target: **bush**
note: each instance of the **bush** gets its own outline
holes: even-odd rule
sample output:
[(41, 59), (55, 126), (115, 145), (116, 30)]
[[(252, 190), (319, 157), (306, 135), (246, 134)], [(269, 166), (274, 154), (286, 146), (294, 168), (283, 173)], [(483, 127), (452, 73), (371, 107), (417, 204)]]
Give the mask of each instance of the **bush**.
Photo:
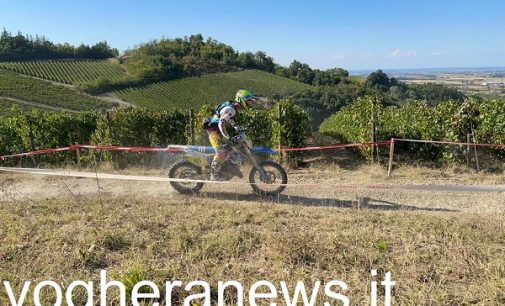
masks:
[[(34, 111), (28, 114), (14, 113), (11, 117), (0, 117), (0, 155), (5, 155), (42, 149), (70, 146), (76, 143), (83, 144), (126, 146), (153, 147), (159, 146), (164, 147), (171, 144), (186, 144), (190, 142), (190, 119), (186, 112), (153, 112), (145, 109), (135, 108), (129, 108), (101, 114), (96, 112), (89, 112), (74, 114), (59, 112), (52, 112)], [(282, 105), (283, 113), (282, 130), (277, 120), (277, 108), (270, 110), (253, 109), (239, 117), (239, 124), (245, 127), (254, 143), (259, 146), (279, 146), (279, 133), (282, 133), (283, 147), (295, 147), (303, 145), (303, 141), (310, 135), (310, 121), (304, 110), (287, 100), (278, 102)], [(163, 154), (116, 152), (98, 152), (91, 150), (81, 153), (83, 163), (95, 161), (98, 156), (103, 162), (107, 160), (117, 162), (120, 167), (135, 163), (149, 164), (158, 163)], [(202, 144), (207, 139), (200, 124), (204, 117), (212, 114), (212, 108), (208, 105), (202, 107), (195, 117), (195, 128), (196, 140)], [(73, 152), (40, 156), (39, 161), (54, 163), (60, 163), (73, 160), (75, 156)]]
[[(474, 133), (475, 142), (486, 143), (505, 143), (505, 102), (502, 100), (471, 97), (466, 99), (463, 103), (452, 101), (443, 102), (433, 107), (422, 101), (410, 101), (401, 106), (392, 106), (384, 107), (378, 102), (374, 107), (377, 119), (377, 126), (378, 140), (387, 140), (391, 138), (401, 138), (421, 140), (435, 140), (457, 142), (466, 142), (468, 133)], [(356, 102), (331, 116), (321, 124), (320, 131), (325, 134), (346, 143), (354, 143), (369, 142), (371, 130), (371, 102), (374, 97), (367, 96), (363, 98), (358, 98)], [(449, 159), (454, 160), (458, 158), (455, 153), (459, 152), (462, 157), (465, 151), (453, 146), (444, 146), (428, 144), (397, 143), (395, 149), (399, 152), (407, 153), (415, 158), (430, 160)], [(364, 154), (369, 150), (364, 149), (360, 152)]]

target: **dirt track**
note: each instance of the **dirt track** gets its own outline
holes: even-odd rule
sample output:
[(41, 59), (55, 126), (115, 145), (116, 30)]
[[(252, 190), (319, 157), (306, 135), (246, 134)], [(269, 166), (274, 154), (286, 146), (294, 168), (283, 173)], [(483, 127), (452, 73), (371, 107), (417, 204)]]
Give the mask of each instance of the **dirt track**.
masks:
[[(292, 187), (288, 186), (281, 196), (267, 199), (254, 195), (248, 184), (236, 184), (231, 187), (227, 184), (207, 184), (200, 194), (192, 196), (180, 195), (170, 187), (168, 182), (108, 179), (92, 173), (86, 178), (82, 178), (28, 174), (20, 174), (0, 172), (0, 200), (19, 200), (36, 201), (40, 199), (67, 197), (73, 198), (77, 201), (83, 197), (104, 197), (127, 196), (133, 199), (158, 198), (169, 198), (187, 201), (198, 198), (211, 198), (218, 202), (222, 200), (245, 202), (275, 202), (281, 204), (312, 206), (327, 206), (360, 209), (399, 210), (411, 210), (457, 212), (505, 212), (505, 186), (496, 185), (427, 184), (419, 185), (396, 184), (390, 181), (389, 186), (403, 187), (398, 189), (382, 188), (374, 188), (374, 186), (387, 186), (378, 184), (371, 186), (367, 180), (348, 182), (343, 182), (337, 177), (330, 178), (321, 173), (290, 173), (290, 183), (299, 184)], [(319, 188), (312, 185), (303, 186), (308, 181), (319, 184)], [(371, 188), (355, 188), (366, 186)]]

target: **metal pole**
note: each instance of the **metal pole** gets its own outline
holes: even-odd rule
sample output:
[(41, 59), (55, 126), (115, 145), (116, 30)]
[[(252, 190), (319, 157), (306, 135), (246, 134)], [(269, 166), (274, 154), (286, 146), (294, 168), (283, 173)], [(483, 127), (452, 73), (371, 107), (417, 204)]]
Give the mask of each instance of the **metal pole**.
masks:
[(394, 143), (395, 139), (393, 138), (391, 138), (390, 148), (389, 157), (388, 173), (388, 177), (391, 177), (392, 170), (393, 164), (394, 146)]

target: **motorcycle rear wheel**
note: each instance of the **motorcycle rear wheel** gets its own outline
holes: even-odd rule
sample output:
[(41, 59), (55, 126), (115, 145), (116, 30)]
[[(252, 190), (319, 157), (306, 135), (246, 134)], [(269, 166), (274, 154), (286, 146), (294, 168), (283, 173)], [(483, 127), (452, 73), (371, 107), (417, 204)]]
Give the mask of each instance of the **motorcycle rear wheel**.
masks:
[[(168, 177), (171, 178), (183, 179), (198, 180), (202, 180), (202, 173), (201, 168), (198, 167), (185, 160), (182, 160), (172, 165), (168, 172)], [(204, 183), (200, 182), (181, 182), (171, 181), (170, 185), (181, 194), (191, 194), (195, 193), (199, 191), (203, 188)]]

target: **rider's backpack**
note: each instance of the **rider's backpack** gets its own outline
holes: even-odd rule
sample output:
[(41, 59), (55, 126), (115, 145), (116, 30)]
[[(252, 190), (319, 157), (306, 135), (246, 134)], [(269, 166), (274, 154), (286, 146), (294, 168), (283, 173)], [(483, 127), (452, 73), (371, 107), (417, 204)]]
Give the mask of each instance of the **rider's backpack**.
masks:
[(220, 111), (224, 108), (230, 106), (234, 106), (232, 105), (236, 102), (232, 101), (226, 101), (218, 105), (214, 111), (213, 115), (217, 115), (218, 116), (220, 115)]
[(236, 102), (232, 101), (226, 101), (218, 105), (211, 115), (210, 118), (204, 118), (202, 125), (203, 129), (206, 130), (213, 126), (217, 126), (217, 120), (219, 119), (220, 111), (224, 108), (230, 106), (234, 106), (232, 105)]

